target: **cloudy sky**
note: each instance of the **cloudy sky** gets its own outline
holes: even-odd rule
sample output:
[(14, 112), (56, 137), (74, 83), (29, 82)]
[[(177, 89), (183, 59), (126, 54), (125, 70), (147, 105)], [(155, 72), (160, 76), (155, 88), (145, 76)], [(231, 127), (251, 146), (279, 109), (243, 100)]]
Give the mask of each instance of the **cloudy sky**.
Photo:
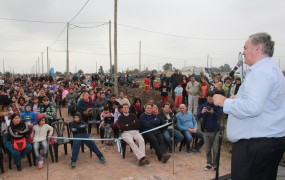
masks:
[[(268, 32), (276, 42), (274, 60), (283, 70), (285, 66), (285, 38), (284, 34), (285, 0), (203, 0), (199, 1), (189, 0), (118, 0), (118, 71), (139, 68), (139, 41), (141, 41), (141, 47), (142, 69), (161, 69), (165, 63), (172, 63), (174, 67), (179, 68), (186, 66), (207, 66), (207, 56), (209, 55), (208, 66), (220, 66), (226, 63), (232, 67), (236, 64), (238, 55), (243, 49), (244, 42), (249, 35), (258, 32)], [(44, 68), (46, 72), (47, 47), (49, 47), (49, 57), (52, 67), (63, 73), (66, 69), (66, 39), (67, 34), (66, 23), (72, 20), (69, 31), (70, 69), (71, 73), (82, 68), (84, 72), (96, 72), (96, 62), (106, 70), (110, 68), (109, 51), (109, 26), (106, 22), (114, 20), (114, 0), (90, 0), (78, 16), (73, 19), (87, 0), (6, 0), (0, 0), (0, 70), (3, 71), (3, 65), (2, 60), (4, 59), (6, 71), (11, 70), (22, 73), (30, 73), (38, 58), (40, 58), (40, 67), (43, 52)], [(113, 31), (114, 27), (112, 23), (112, 53), (113, 51)], [(32, 22), (18, 21), (27, 20)]]

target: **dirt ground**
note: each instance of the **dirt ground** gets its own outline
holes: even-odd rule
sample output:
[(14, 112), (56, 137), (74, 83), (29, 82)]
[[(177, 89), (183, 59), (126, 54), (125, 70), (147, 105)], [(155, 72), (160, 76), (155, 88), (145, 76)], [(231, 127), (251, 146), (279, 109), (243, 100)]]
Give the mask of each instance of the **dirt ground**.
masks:
[[(51, 163), (51, 159), (47, 169), (47, 161), (45, 159), (44, 168), (39, 170), (36, 166), (30, 167), (28, 165), (27, 158), (22, 159), (22, 166), (23, 170), (20, 172), (17, 171), (15, 165), (12, 165), (12, 170), (8, 169), (7, 157), (4, 161), (5, 174), (0, 174), (0, 180), (40, 180), (44, 179), (57, 180), (67, 179), (74, 180), (97, 179), (102, 180), (108, 179), (129, 180), (169, 180), (167, 179), (192, 180), (207, 180), (215, 178), (215, 170), (205, 171), (204, 168), (206, 165), (206, 158), (205, 151), (202, 147), (202, 153), (186, 153), (184, 148), (180, 153), (178, 150), (178, 146), (172, 156), (166, 164), (160, 163), (156, 158), (154, 150), (150, 150), (149, 144), (146, 147), (146, 154), (149, 158), (151, 162), (151, 165), (147, 167), (141, 167), (137, 165), (138, 161), (133, 153), (131, 153), (128, 145), (127, 148), (126, 158), (124, 160), (119, 152), (118, 154), (116, 145), (110, 147), (102, 144), (101, 141), (96, 141), (97, 145), (106, 158), (106, 164), (100, 164), (95, 154), (91, 157), (88, 149), (85, 145), (85, 153), (80, 152), (77, 162), (77, 167), (73, 169), (69, 166), (69, 163), (71, 155), (71, 148), (68, 144), (68, 153), (66, 156), (63, 151), (63, 146), (59, 147), (59, 163)], [(230, 158), (231, 156), (225, 148), (222, 148), (220, 166), (220, 175), (224, 175), (230, 173)], [(61, 109), (65, 118), (68, 122), (70, 118), (67, 114), (66, 108)], [(92, 132), (92, 138), (100, 138), (93, 127)]]

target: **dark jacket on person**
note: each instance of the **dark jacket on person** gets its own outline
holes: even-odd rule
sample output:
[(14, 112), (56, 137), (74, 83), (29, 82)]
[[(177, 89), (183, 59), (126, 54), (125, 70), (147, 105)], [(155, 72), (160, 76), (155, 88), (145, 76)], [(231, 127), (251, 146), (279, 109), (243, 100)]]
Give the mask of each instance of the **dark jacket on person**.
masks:
[(165, 96), (164, 97), (168, 96), (168, 94), (171, 90), (171, 89), (168, 85), (164, 85), (162, 84), (159, 89), (160, 93), (161, 91), (161, 96)]
[(8, 126), (8, 132), (7, 141), (15, 140), (23, 138), (24, 136), (26, 139), (29, 133), (29, 129), (30, 129), (28, 125), (25, 123), (21, 121), (18, 125), (14, 125), (11, 121), (10, 126)]
[(105, 99), (100, 99), (100, 98), (96, 100), (95, 105), (96, 108), (102, 108), (106, 106), (107, 104), (107, 100)]
[[(197, 115), (198, 119), (203, 118), (203, 122), (202, 126), (205, 132), (215, 132), (219, 130), (219, 123), (222, 113), (222, 107), (216, 106), (214, 104), (210, 104), (207, 102), (203, 104), (202, 104), (198, 111)], [(210, 113), (206, 112), (203, 114), (202, 115), (202, 110), (204, 107), (211, 108), (214, 110), (214, 113)]]
[(136, 109), (134, 104), (132, 104), (129, 109), (130, 114), (131, 113), (134, 113), (137, 117), (139, 120), (140, 115), (143, 114), (143, 109), (142, 105), (140, 110), (138, 110)]
[(140, 124), (139, 120), (138, 120), (136, 115), (132, 113), (130, 113), (127, 115), (126, 116), (123, 112), (119, 117), (118, 120), (118, 124), (120, 128), (120, 129), (122, 132), (126, 131), (135, 130), (139, 130), (140, 128)]
[(77, 108), (78, 112), (82, 112), (88, 109), (88, 108), (92, 108), (93, 106), (92, 100), (90, 98), (88, 102), (84, 101), (84, 99), (80, 99), (77, 105)]
[[(174, 124), (176, 123), (177, 119), (175, 115), (173, 115), (175, 114), (171, 112), (169, 113), (170, 119), (168, 119), (166, 115), (164, 114), (166, 113), (160, 112), (157, 116), (158, 120), (159, 118), (160, 124), (158, 125), (163, 125), (170, 122), (174, 122)], [(170, 125), (160, 128), (160, 129), (163, 133), (171, 124)]]
[[(73, 137), (77, 135), (75, 134), (83, 133), (87, 133), (86, 128), (87, 127), (85, 123), (86, 122), (81, 121), (81, 118), (80, 118), (79, 122), (71, 121), (69, 124), (70, 130), (73, 134)], [(82, 116), (78, 115), (80, 117)]]
[(159, 119), (155, 116), (157, 115), (152, 114), (148, 114), (145, 113), (141, 114), (141, 115), (139, 120), (141, 125), (141, 130), (142, 132), (145, 131), (152, 129), (159, 126), (160, 122)]

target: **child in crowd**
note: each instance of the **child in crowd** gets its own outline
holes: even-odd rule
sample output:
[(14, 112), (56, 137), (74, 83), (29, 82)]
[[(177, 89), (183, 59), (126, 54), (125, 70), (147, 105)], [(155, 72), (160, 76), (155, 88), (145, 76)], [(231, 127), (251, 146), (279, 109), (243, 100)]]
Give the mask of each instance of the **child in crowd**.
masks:
[(35, 124), (36, 120), (36, 113), (32, 111), (31, 110), (31, 106), (30, 104), (26, 104), (25, 108), (24, 106), (24, 111), (25, 112), (21, 113), (21, 119), (30, 126), (34, 124)]
[[(85, 141), (79, 140), (73, 140), (73, 146), (72, 151), (71, 162), (70, 163), (71, 167), (76, 167), (76, 163), (81, 145), (83, 142), (87, 145), (90, 150), (96, 154), (98, 158), (100, 163), (105, 163), (105, 159), (103, 155), (98, 148), (94, 142), (95, 141), (89, 140), (83, 140)], [(75, 113), (74, 117), (74, 121), (70, 122), (69, 125), (69, 126), (74, 138), (89, 138), (89, 135), (87, 134), (86, 127), (87, 127), (85, 123), (82, 120), (81, 122), (81, 117), (80, 113)]]
[[(120, 129), (117, 120), (118, 122), (119, 116), (124, 112), (122, 111), (123, 107), (122, 105), (114, 105), (116, 106), (114, 114), (114, 135), (115, 137), (113, 138), (118, 138), (119, 132)], [(118, 136), (115, 136), (116, 135)]]
[(171, 89), (164, 80), (163, 82), (159, 89), (161, 93), (161, 97), (162, 103), (163, 104), (167, 102), (168, 102), (168, 94), (171, 90)]
[(151, 81), (149, 76), (148, 75), (144, 81), (145, 87), (145, 91), (149, 91), (150, 89), (150, 85)]
[[(114, 117), (113, 113), (110, 113), (109, 107), (107, 106), (105, 106), (102, 113), (101, 114), (101, 121), (100, 128), (104, 128), (104, 137), (107, 138), (111, 138), (111, 134), (112, 130), (111, 124), (108, 124), (104, 123), (104, 119), (107, 117)], [(109, 141), (106, 141), (107, 146), (108, 145), (112, 145), (113, 144)]]
[[(31, 137), (33, 138), (33, 145), (37, 163), (39, 169), (41, 169), (43, 166), (43, 161), (44, 157), (47, 157), (48, 147), (48, 143), (47, 138), (48, 136), (52, 136), (53, 132), (53, 128), (47, 124), (46, 125), (47, 120), (48, 119), (41, 114), (37, 114), (36, 121), (37, 119), (37, 124), (33, 126), (33, 129)], [(43, 148), (42, 158), (41, 158), (39, 150), (40, 144)]]
[(182, 103), (182, 99), (183, 87), (182, 89), (181, 84), (177, 84), (179, 85), (174, 89), (175, 95), (175, 102), (174, 107), (176, 108)]
[(37, 96), (34, 96), (33, 99), (33, 103), (31, 105), (32, 111), (36, 113), (38, 113), (39, 107), (39, 101)]

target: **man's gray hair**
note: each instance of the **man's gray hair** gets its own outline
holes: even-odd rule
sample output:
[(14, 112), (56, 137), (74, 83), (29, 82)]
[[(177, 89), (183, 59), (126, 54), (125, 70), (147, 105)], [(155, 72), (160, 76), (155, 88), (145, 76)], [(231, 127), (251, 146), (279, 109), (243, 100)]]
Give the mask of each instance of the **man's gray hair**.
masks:
[(263, 46), (262, 50), (264, 54), (266, 54), (270, 57), (272, 57), (274, 52), (274, 46), (275, 42), (271, 40), (271, 36), (267, 33), (263, 32), (261, 33), (257, 33), (250, 36), (248, 37), (250, 38), (253, 45), (255, 46), (259, 44), (261, 44)]

